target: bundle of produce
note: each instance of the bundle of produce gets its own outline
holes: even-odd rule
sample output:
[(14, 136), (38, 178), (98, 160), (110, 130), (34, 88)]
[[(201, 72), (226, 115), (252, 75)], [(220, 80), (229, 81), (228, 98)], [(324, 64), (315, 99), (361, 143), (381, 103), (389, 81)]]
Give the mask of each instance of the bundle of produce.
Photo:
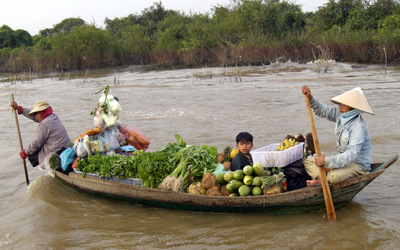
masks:
[(178, 192), (184, 192), (184, 180), (188, 178), (188, 171), (187, 164), (184, 162), (180, 162), (173, 172), (162, 181), (158, 188), (171, 191)]
[(110, 91), (108, 84), (107, 86), (102, 89), (95, 94), (97, 94), (103, 91), (102, 95), (93, 111), (89, 114), (93, 115), (94, 124), (96, 128), (104, 129), (111, 126), (115, 125), (118, 119), (118, 115), (121, 111), (121, 107), (119, 103), (113, 96)]
[(168, 152), (159, 151), (153, 152), (146, 152), (141, 151), (134, 153), (137, 155), (132, 156), (135, 160), (135, 166), (137, 170), (136, 178), (138, 178), (142, 180), (145, 187), (157, 188), (165, 178), (173, 172), (174, 167), (168, 160), (170, 156)]
[(169, 143), (167, 146), (166, 145), (162, 151), (167, 152), (172, 156), (170, 159), (171, 161), (173, 157), (173, 156), (181, 150), (181, 149), (186, 148), (187, 145), (186, 142), (184, 142), (181, 136), (177, 134), (175, 134), (174, 137), (176, 138), (177, 142), (173, 143)]
[(59, 170), (61, 167), (61, 160), (60, 156), (54, 153), (54, 154), (50, 156), (49, 161), (49, 165), (51, 169), (55, 170)]
[(277, 173), (279, 174), (274, 174), (269, 176), (265, 176), (261, 177), (262, 186), (261, 186), (264, 192), (264, 194), (268, 194), (266, 195), (280, 193), (283, 191), (282, 182), (284, 178), (284, 174), (281, 172)]
[[(305, 143), (305, 150), (304, 148), (305, 156), (316, 154), (315, 153), (315, 149), (313, 140), (312, 133), (308, 133), (305, 138), (302, 134), (291, 135), (287, 135), (285, 139), (286, 140), (291, 140), (299, 143), (301, 142)], [(279, 145), (282, 150), (282, 144), (280, 145)], [(283, 144), (285, 142), (284, 140)], [(296, 142), (295, 145), (297, 145)], [(279, 152), (279, 147), (278, 150)]]
[(298, 144), (298, 143), (295, 139), (289, 138), (290, 139), (286, 139), (282, 142), (280, 144), (277, 148), (277, 151), (283, 151), (294, 146)]
[(262, 185), (261, 179), (265, 174), (264, 169), (260, 163), (256, 162), (253, 166), (245, 166), (242, 170), (230, 171), (226, 173), (220, 173), (216, 175), (216, 180), (221, 186), (220, 190), (222, 195), (237, 196), (244, 196), (251, 195), (256, 196), (262, 194), (261, 184)]
[(83, 173), (85, 178), (87, 173), (91, 173), (98, 174), (100, 177), (109, 178), (112, 176), (122, 179), (131, 178), (136, 177), (137, 171), (134, 165), (134, 158), (121, 155), (106, 156), (102, 156), (97, 154), (86, 157), (78, 162), (77, 169)]
[[(172, 165), (177, 166), (173, 172), (168, 176), (164, 179), (159, 188), (179, 192), (186, 190), (189, 185), (189, 168), (191, 177), (194, 182), (199, 181), (203, 178), (204, 174), (215, 170), (216, 166), (215, 160), (217, 156), (217, 151), (216, 147), (203, 144), (199, 146), (193, 145), (186, 147), (182, 147), (170, 160)], [(186, 145), (186, 144), (179, 135), (175, 135), (180, 145)]]
[(298, 142), (305, 142), (305, 140), (306, 140), (302, 134), (297, 134), (293, 136), (294, 135), (290, 135), (288, 134), (285, 139), (292, 139), (297, 141)]
[(122, 180), (128, 178), (137, 178), (141, 180), (144, 187), (157, 188), (165, 177), (169, 175), (175, 168), (169, 164), (169, 156), (167, 152), (158, 151), (156, 152), (146, 152), (138, 151), (133, 155), (128, 156), (124, 155), (102, 156), (98, 154), (87, 157), (80, 161), (78, 161), (78, 170), (84, 173), (84, 178), (87, 173), (99, 174), (99, 177), (106, 178), (115, 177)]

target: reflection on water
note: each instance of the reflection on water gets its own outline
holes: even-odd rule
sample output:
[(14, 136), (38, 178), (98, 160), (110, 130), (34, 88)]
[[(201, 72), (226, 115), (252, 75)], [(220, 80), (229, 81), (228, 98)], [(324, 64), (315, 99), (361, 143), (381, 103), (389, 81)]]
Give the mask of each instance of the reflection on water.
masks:
[[(30, 107), (39, 99), (46, 99), (63, 122), (72, 139), (93, 126), (90, 114), (100, 96), (95, 93), (109, 83), (112, 93), (120, 99), (122, 109), (120, 122), (138, 127), (151, 141), (149, 151), (159, 150), (169, 143), (175, 141), (174, 134), (180, 134), (188, 144), (207, 144), (215, 146), (221, 151), (225, 146), (235, 144), (234, 138), (238, 132), (247, 131), (254, 135), (254, 148), (281, 141), (287, 134), (308, 133), (310, 129), (306, 107), (300, 89), (302, 85), (309, 85), (314, 95), (330, 106), (329, 98), (357, 86), (361, 87), (376, 115), (364, 115), (371, 136), (373, 162), (381, 162), (399, 152), (400, 138), (400, 96), (399, 83), (400, 69), (360, 65), (353, 67), (349, 64), (331, 64), (327, 73), (315, 73), (315, 64), (300, 64), (292, 63), (255, 67), (186, 69), (158, 71), (144, 70), (140, 67), (116, 70), (80, 72), (81, 76), (60, 81), (56, 76), (48, 78), (36, 79), (29, 83), (2, 83), (0, 110), (2, 115), (0, 135), (1, 164), (0, 171), (2, 177), (0, 203), (0, 246), (10, 248), (171, 248), (183, 249), (192, 248), (306, 248), (310, 246), (317, 248), (393, 248), (399, 244), (400, 225), (397, 214), (400, 198), (393, 193), (400, 176), (398, 163), (360, 192), (350, 204), (337, 212), (338, 223), (328, 223), (325, 214), (318, 213), (281, 216), (269, 216), (257, 214), (234, 214), (200, 213), (159, 209), (112, 202), (74, 192), (64, 187), (42, 172), (28, 165), (32, 185), (26, 187), (13, 114), (7, 106), (12, 92), (20, 105)], [(335, 153), (334, 124), (319, 118), (315, 118), (321, 149), (326, 154)], [(33, 138), (37, 126), (23, 117), (19, 117), (23, 142), (26, 146)]]

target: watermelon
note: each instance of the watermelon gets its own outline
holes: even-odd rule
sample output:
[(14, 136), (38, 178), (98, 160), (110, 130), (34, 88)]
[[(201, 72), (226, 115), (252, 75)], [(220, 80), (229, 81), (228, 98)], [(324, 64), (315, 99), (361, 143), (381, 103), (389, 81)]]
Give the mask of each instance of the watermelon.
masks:
[(261, 163), (257, 162), (255, 162), (253, 166), (253, 171), (256, 177), (257, 176), (261, 176), (265, 175), (264, 170), (264, 168)]
[(248, 165), (244, 167), (243, 170), (243, 171), (245, 175), (249, 175), (253, 174), (253, 167), (249, 165)]
[(237, 170), (233, 173), (233, 175), (235, 180), (241, 181), (243, 179), (244, 175), (243, 170), (239, 170), (241, 169)]
[(234, 173), (230, 171), (226, 173), (225, 172), (224, 179), (226, 183), (227, 181), (227, 183), (234, 179), (233, 174)]
[(248, 186), (251, 186), (253, 182), (253, 176), (251, 175), (246, 175), (243, 179), (243, 183)]
[(249, 195), (251, 191), (251, 187), (250, 187), (246, 185), (242, 185), (238, 190), (240, 196), (245, 196)]
[(223, 173), (218, 173), (216, 176), (216, 178), (217, 182), (221, 184), (225, 184), (226, 182), (224, 179), (225, 174)]
[(253, 187), (251, 191), (251, 192), (253, 196), (257, 196), (262, 195), (263, 191), (261, 188), (262, 187)]

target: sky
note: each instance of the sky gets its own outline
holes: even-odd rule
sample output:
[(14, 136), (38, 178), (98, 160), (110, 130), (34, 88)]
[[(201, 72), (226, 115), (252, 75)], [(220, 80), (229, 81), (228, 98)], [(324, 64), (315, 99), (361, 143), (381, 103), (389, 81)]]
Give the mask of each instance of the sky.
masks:
[[(140, 15), (144, 9), (149, 7), (160, 0), (2, 0), (0, 7), (0, 27), (7, 24), (12, 30), (22, 29), (27, 31), (33, 36), (38, 34), (41, 29), (52, 28), (56, 24), (67, 18), (80, 18), (91, 24), (95, 24), (96, 27), (103, 28), (105, 18), (113, 19), (126, 17), (130, 14), (136, 14)], [(202, 13), (200, 14), (211, 13), (213, 6), (227, 6), (232, 0), (161, 0), (162, 4), (164, 8), (183, 12), (187, 14), (194, 13)], [(316, 11), (318, 7), (322, 7), (329, 0), (288, 0), (289, 2), (301, 5), (304, 12), (311, 11)]]

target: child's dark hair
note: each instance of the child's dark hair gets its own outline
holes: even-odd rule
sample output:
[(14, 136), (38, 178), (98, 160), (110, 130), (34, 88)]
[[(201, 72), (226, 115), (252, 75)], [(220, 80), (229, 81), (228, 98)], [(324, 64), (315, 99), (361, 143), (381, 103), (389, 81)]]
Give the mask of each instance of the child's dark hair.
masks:
[(253, 143), (253, 137), (250, 133), (246, 132), (243, 132), (239, 133), (236, 137), (236, 143), (239, 143), (241, 141), (245, 142), (249, 142)]

